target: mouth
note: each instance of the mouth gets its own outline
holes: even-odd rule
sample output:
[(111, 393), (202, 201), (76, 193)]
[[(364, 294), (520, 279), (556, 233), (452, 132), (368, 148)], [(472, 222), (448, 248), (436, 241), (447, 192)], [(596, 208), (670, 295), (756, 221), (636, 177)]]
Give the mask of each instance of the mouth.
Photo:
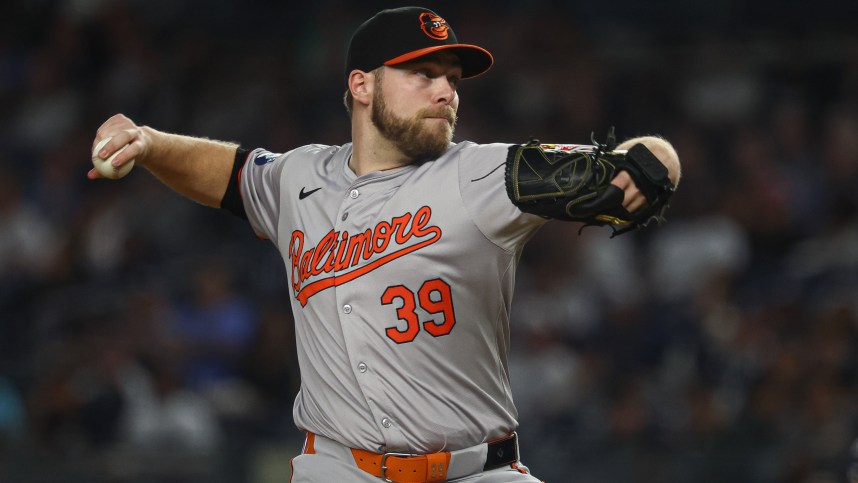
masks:
[(454, 119), (446, 116), (427, 116), (423, 118), (432, 121), (440, 122), (442, 121), (452, 126), (454, 122)]
[(452, 109), (436, 110), (428, 110), (422, 114), (425, 119), (436, 121), (444, 121), (450, 125), (454, 125), (455, 121), (455, 114)]

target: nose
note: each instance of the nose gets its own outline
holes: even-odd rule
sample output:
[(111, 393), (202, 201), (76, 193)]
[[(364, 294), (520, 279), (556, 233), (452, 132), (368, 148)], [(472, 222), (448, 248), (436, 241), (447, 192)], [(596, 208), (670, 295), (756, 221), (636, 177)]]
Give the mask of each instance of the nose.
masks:
[(434, 79), (434, 102), (441, 104), (451, 104), (455, 98), (456, 94), (456, 89), (453, 83), (445, 76), (441, 76)]

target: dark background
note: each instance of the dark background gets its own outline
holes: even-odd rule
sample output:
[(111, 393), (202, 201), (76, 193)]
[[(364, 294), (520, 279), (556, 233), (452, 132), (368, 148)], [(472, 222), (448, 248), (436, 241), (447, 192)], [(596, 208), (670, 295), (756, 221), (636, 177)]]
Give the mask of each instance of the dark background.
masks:
[[(535, 237), (523, 255), (512, 317), (511, 380), (520, 412), (523, 460), (546, 482), (755, 482), (820, 483), (857, 481), (855, 438), (858, 433), (858, 98), (858, 2), (775, 1), (625, 2), (506, 1), (430, 2), (463, 40), (492, 50), (497, 62), (488, 74), (462, 84), (458, 140), (524, 142), (533, 135), (547, 142), (585, 143), (614, 125), (620, 138), (657, 132), (675, 143), (685, 173), (665, 225), (609, 240), (607, 230), (553, 222)], [(349, 123), (341, 104), (343, 53), (350, 33), (363, 19), (394, 2), (305, 2), (43, 0), (5, 3), (0, 18), (0, 482), (288, 482), (289, 460), (300, 450), (301, 436), (291, 422), (291, 405), (298, 383), (285, 268), (273, 245), (257, 240), (244, 222), (225, 212), (203, 208), (166, 190), (142, 169), (117, 182), (86, 180), (90, 148), (97, 126), (117, 111), (162, 130), (228, 140), (281, 152), (306, 143), (338, 144), (349, 141)]]

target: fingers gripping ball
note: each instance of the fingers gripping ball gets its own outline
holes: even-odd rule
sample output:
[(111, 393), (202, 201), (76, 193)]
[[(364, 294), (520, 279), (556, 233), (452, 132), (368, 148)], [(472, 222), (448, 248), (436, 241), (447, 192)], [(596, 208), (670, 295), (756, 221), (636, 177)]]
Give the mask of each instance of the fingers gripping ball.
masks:
[(103, 159), (99, 157), (98, 153), (113, 137), (107, 137), (99, 142), (94, 148), (92, 152), (92, 162), (95, 168), (101, 176), (110, 179), (118, 179), (123, 177), (129, 173), (134, 166), (134, 160), (130, 160), (121, 166), (117, 167), (113, 166), (112, 162), (128, 145), (124, 146), (111, 155), (108, 159)]

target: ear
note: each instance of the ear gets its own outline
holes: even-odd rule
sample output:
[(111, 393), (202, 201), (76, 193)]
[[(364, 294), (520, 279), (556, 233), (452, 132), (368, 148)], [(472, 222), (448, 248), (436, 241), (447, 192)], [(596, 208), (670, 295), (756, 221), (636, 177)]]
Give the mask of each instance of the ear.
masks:
[(364, 105), (369, 105), (372, 95), (374, 87), (374, 77), (369, 73), (356, 69), (350, 73), (348, 81), (348, 86), (353, 98), (355, 102)]

